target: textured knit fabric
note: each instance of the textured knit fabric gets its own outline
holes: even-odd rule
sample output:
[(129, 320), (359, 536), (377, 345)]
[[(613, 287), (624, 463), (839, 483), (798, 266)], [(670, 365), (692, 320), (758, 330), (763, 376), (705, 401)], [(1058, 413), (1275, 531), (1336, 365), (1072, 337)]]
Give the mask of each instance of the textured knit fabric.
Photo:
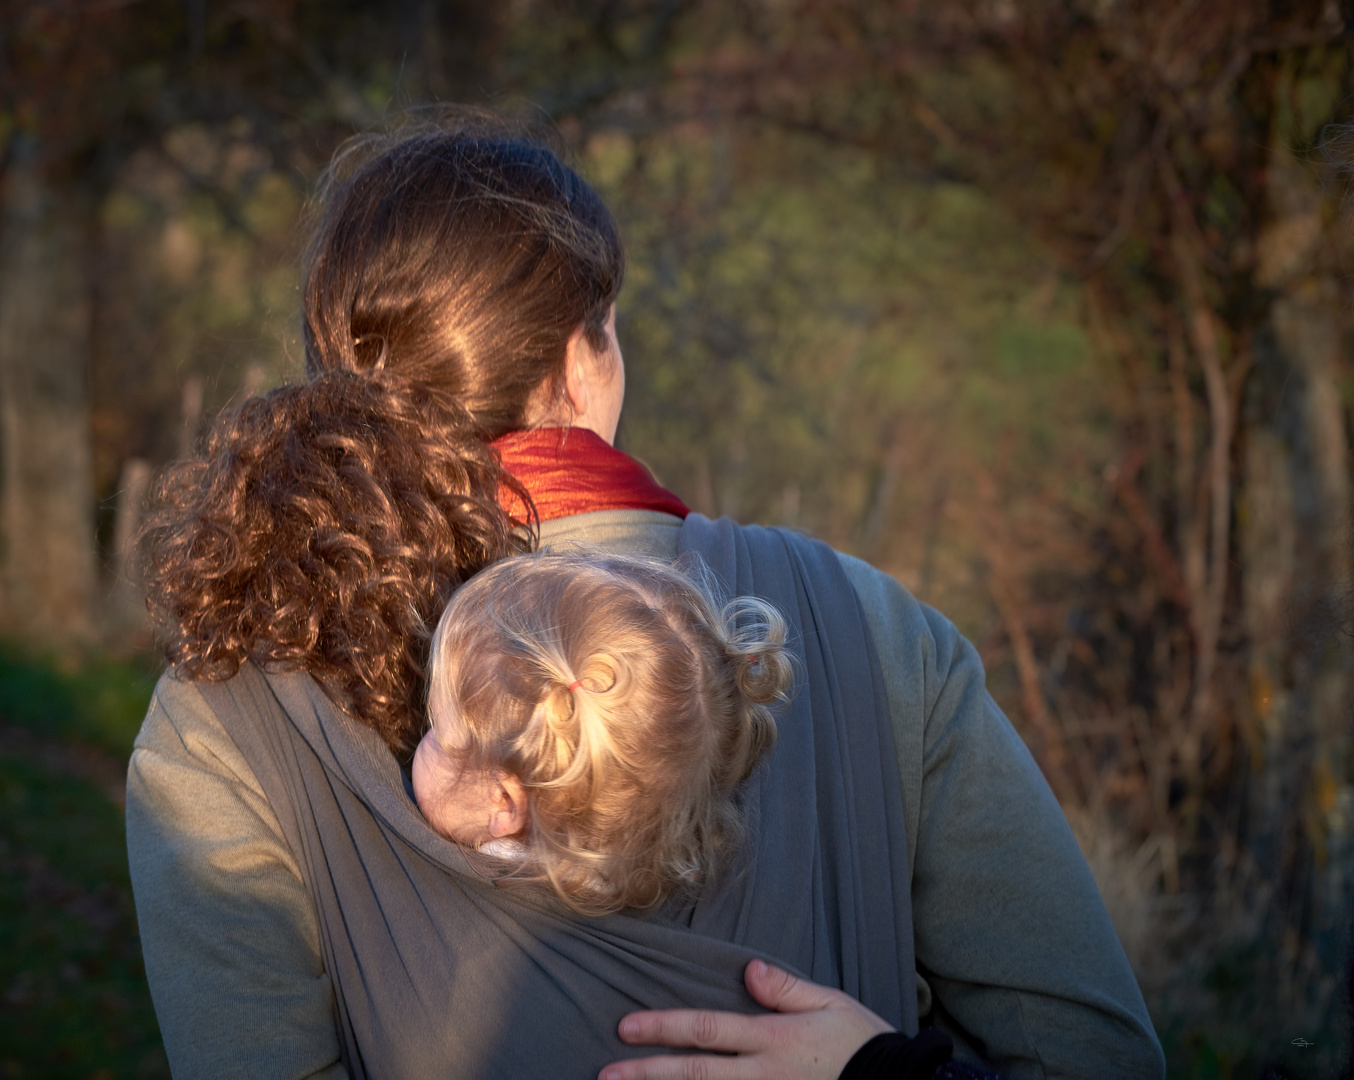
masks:
[(608, 1060), (640, 1052), (618, 1042), (615, 1025), (628, 1010), (686, 1005), (755, 1011), (740, 982), (747, 960), (758, 954), (849, 991), (895, 1025), (916, 1030), (906, 851), (887, 702), (866, 622), (834, 552), (798, 535), (691, 518), (682, 541), (734, 589), (751, 588), (780, 607), (790, 623), (794, 653), (807, 681), (780, 720), (778, 745), (741, 794), (753, 828), (738, 873), (709, 894), (648, 917), (576, 918), (542, 888), (499, 888), (475, 876), (460, 848), (431, 832), (407, 797), (397, 764), (375, 733), (337, 710), (317, 683), (302, 673), (264, 675), (251, 666), (226, 683), (202, 687), (256, 774), (299, 861), (318, 910), (324, 963), (333, 985), (345, 1066), (356, 1077), (592, 1077)]

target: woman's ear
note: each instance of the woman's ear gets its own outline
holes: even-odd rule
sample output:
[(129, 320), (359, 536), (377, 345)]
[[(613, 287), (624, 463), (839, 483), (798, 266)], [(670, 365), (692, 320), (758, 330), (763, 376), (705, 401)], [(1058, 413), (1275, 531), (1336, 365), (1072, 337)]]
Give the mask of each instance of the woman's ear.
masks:
[(568, 426), (589, 429), (610, 445), (614, 445), (625, 389), (625, 374), (623, 358), (615, 338), (613, 304), (605, 328), (608, 345), (604, 351), (599, 351), (589, 342), (584, 324), (577, 327), (567, 340), (564, 371), (564, 397), (571, 412)]
[(527, 825), (527, 807), (525, 790), (519, 780), (504, 771), (500, 771), (494, 784), (489, 825), (490, 834), (495, 839), (514, 836), (522, 832)]
[(572, 333), (566, 345), (564, 372), (565, 378), (565, 396), (575, 418), (587, 413), (589, 401), (589, 371), (585, 369), (584, 358), (591, 359), (591, 352), (586, 342), (584, 325), (580, 324)]

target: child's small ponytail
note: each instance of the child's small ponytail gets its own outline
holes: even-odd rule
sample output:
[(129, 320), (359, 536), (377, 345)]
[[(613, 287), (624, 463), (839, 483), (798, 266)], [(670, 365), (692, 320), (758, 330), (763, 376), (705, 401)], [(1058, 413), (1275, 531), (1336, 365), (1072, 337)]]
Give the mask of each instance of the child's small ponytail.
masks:
[(784, 619), (774, 607), (754, 597), (744, 596), (731, 601), (721, 612), (727, 632), (726, 651), (733, 665), (738, 689), (746, 697), (759, 705), (786, 700), (793, 680), (793, 673), (788, 653), (785, 649), (786, 627)]
[(575, 670), (567, 665), (561, 657), (541, 656), (537, 658), (551, 664), (550, 681), (535, 710), (519, 751), (524, 757), (554, 762), (542, 770), (549, 778), (538, 775), (532, 780), (540, 789), (564, 788), (583, 783), (588, 787), (589, 797), (604, 784), (610, 761), (619, 755), (611, 735), (608, 694), (616, 689), (622, 665), (613, 657), (595, 653)]
[(722, 754), (725, 770), (724, 784), (731, 788), (746, 779), (776, 741), (776, 726), (771, 706), (789, 700), (794, 674), (789, 652), (785, 649), (786, 621), (773, 606), (752, 596), (742, 596), (726, 604), (720, 613), (724, 650), (738, 698)]

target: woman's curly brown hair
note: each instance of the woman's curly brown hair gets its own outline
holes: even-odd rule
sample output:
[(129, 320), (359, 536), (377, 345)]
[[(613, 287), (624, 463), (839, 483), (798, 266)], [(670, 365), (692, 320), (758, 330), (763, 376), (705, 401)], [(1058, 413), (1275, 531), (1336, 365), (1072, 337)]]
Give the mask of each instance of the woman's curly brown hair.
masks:
[(303, 294), (307, 381), (246, 402), (220, 417), (199, 459), (173, 464), (161, 478), (141, 547), (144, 578), (168, 659), (187, 678), (228, 679), (246, 660), (302, 668), (324, 681), (356, 718), (378, 730), (396, 753), (411, 752), (420, 731), (428, 637), (453, 589), (479, 568), (532, 545), (498, 506), (501, 484), (527, 496), (503, 471), (489, 440), (526, 425), (542, 397), (560, 396), (567, 340), (581, 327), (595, 348), (605, 343), (605, 323), (623, 277), (624, 259), (614, 220), (596, 193), (546, 146), (484, 113), (462, 112), (386, 134), (361, 136), (341, 148), (321, 189), (321, 210), (305, 260)]
[(437, 403), (383, 372), (364, 375), (336, 372), (247, 401), (218, 421), (205, 449), (205, 459), (177, 463), (164, 472), (145, 539), (154, 559), (148, 599), (165, 629), (163, 646), (170, 661), (190, 678), (226, 679), (246, 660), (302, 667), (339, 692), (352, 712), (377, 729), (397, 753), (412, 750), (428, 639), (451, 592), (477, 569), (529, 547), (526, 536), (513, 532), (495, 497), (502, 477), (495, 454), (471, 419), (451, 402)]

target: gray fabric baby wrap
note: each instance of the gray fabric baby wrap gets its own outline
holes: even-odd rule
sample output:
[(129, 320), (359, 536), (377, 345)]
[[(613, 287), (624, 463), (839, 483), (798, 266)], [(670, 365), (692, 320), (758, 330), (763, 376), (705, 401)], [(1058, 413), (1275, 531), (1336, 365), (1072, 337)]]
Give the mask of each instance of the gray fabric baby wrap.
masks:
[(200, 684), (262, 784), (316, 902), (326, 972), (332, 981), (344, 1064), (358, 1078), (592, 1078), (607, 1061), (654, 1051), (625, 1047), (614, 1034), (620, 1017), (633, 1009), (690, 1006), (757, 1012), (742, 984), (742, 969), (753, 955), (772, 959), (827, 985), (839, 986), (909, 1034), (917, 1025), (908, 864), (892, 734), (877, 659), (858, 600), (830, 548), (795, 534), (690, 516), (681, 533), (681, 551), (699, 554), (731, 595), (754, 594), (774, 603), (787, 617), (801, 666), (795, 699), (781, 717), (775, 752), (747, 783), (742, 796), (753, 827), (737, 873), (695, 901), (673, 902), (653, 914), (579, 918), (539, 887), (498, 887), (474, 873), (458, 847), (432, 832), (408, 796), (398, 764), (377, 735), (341, 712), (309, 675), (244, 669), (228, 682)]

